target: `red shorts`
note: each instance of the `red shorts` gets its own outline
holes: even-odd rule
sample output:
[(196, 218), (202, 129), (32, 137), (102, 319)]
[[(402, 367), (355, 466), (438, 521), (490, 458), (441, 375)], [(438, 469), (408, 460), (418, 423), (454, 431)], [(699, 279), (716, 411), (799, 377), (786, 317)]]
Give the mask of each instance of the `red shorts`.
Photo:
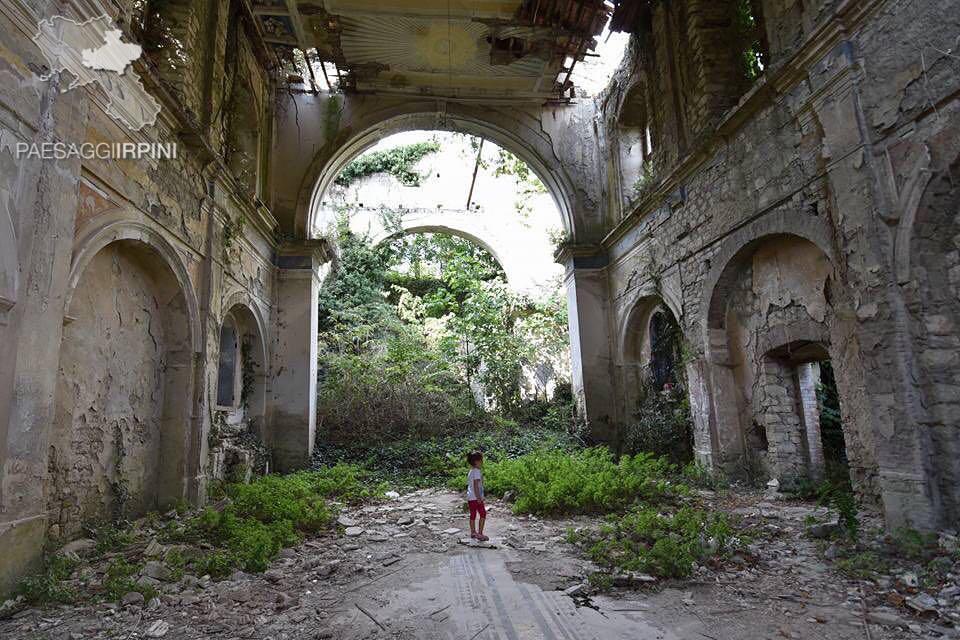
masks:
[(486, 513), (485, 506), (483, 502), (479, 500), (469, 500), (468, 504), (470, 512), (470, 518), (471, 520), (475, 519), (478, 514), (481, 519), (483, 519), (486, 517)]

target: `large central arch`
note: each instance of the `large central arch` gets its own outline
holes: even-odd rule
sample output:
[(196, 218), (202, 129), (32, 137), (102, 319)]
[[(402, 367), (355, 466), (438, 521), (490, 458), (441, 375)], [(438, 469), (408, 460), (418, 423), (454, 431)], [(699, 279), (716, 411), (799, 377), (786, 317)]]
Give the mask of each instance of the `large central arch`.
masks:
[(304, 177), (298, 199), (295, 223), (295, 232), (309, 238), (315, 237), (322, 218), (322, 205), (329, 187), (346, 164), (384, 138), (397, 133), (416, 130), (432, 130), (451, 131), (474, 135), (490, 140), (525, 161), (544, 184), (556, 203), (564, 229), (573, 239), (577, 237), (578, 227), (574, 213), (574, 185), (558, 159), (549, 137), (544, 133), (539, 119), (520, 110), (508, 110), (490, 106), (453, 103), (443, 103), (443, 110), (439, 110), (436, 102), (426, 103), (401, 103), (358, 116), (318, 150)]

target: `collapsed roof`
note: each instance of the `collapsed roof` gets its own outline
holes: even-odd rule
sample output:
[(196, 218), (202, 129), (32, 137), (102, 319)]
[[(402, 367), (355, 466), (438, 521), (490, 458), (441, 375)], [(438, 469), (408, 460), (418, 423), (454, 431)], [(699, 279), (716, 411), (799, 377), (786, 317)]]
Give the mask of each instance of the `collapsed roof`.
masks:
[(615, 5), (606, 0), (262, 0), (251, 5), (264, 39), (283, 59), (294, 60), (296, 49), (306, 53), (299, 66), (306, 66), (311, 75), (324, 75), (328, 84), (349, 92), (427, 96), (480, 101), (566, 101), (574, 94), (570, 74), (574, 65), (592, 50)]

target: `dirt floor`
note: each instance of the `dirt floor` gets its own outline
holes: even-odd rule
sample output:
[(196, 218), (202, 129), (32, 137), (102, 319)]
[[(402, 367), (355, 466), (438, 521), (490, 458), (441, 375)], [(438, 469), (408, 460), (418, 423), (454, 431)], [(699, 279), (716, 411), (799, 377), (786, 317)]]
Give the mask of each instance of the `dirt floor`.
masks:
[[(515, 639), (755, 640), (763, 639), (872, 640), (923, 637), (960, 638), (959, 575), (949, 573), (925, 618), (905, 604), (912, 590), (899, 584), (911, 576), (852, 580), (838, 573), (822, 555), (826, 544), (805, 533), (812, 519), (822, 520), (827, 515), (822, 508), (740, 492), (701, 495), (715, 506), (738, 515), (754, 540), (719, 571), (700, 566), (692, 580), (643, 582), (635, 576), (632, 586), (597, 595), (585, 582), (594, 569), (564, 537), (565, 530), (597, 522), (587, 517), (555, 521), (511, 515), (508, 504), (495, 501), (488, 504), (491, 547), (470, 546), (462, 496), (448, 491), (423, 490), (380, 504), (343, 511), (338, 534), (307, 541), (298, 548), (286, 550), (265, 574), (251, 575), (238, 572), (222, 583), (187, 575), (175, 583), (153, 578), (163, 595), (151, 601), (22, 610), (0, 623), (0, 638), (84, 639), (89, 638), (167, 638), (376, 639), (397, 638), (474, 640)], [(95, 568), (80, 571), (95, 580)]]

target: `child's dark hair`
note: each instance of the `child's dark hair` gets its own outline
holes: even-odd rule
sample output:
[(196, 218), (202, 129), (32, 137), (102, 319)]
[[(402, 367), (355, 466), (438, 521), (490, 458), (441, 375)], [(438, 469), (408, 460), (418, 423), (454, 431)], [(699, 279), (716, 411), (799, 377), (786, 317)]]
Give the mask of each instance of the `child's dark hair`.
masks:
[(467, 461), (470, 466), (474, 466), (477, 461), (483, 458), (482, 452), (476, 451), (468, 453), (466, 457)]

